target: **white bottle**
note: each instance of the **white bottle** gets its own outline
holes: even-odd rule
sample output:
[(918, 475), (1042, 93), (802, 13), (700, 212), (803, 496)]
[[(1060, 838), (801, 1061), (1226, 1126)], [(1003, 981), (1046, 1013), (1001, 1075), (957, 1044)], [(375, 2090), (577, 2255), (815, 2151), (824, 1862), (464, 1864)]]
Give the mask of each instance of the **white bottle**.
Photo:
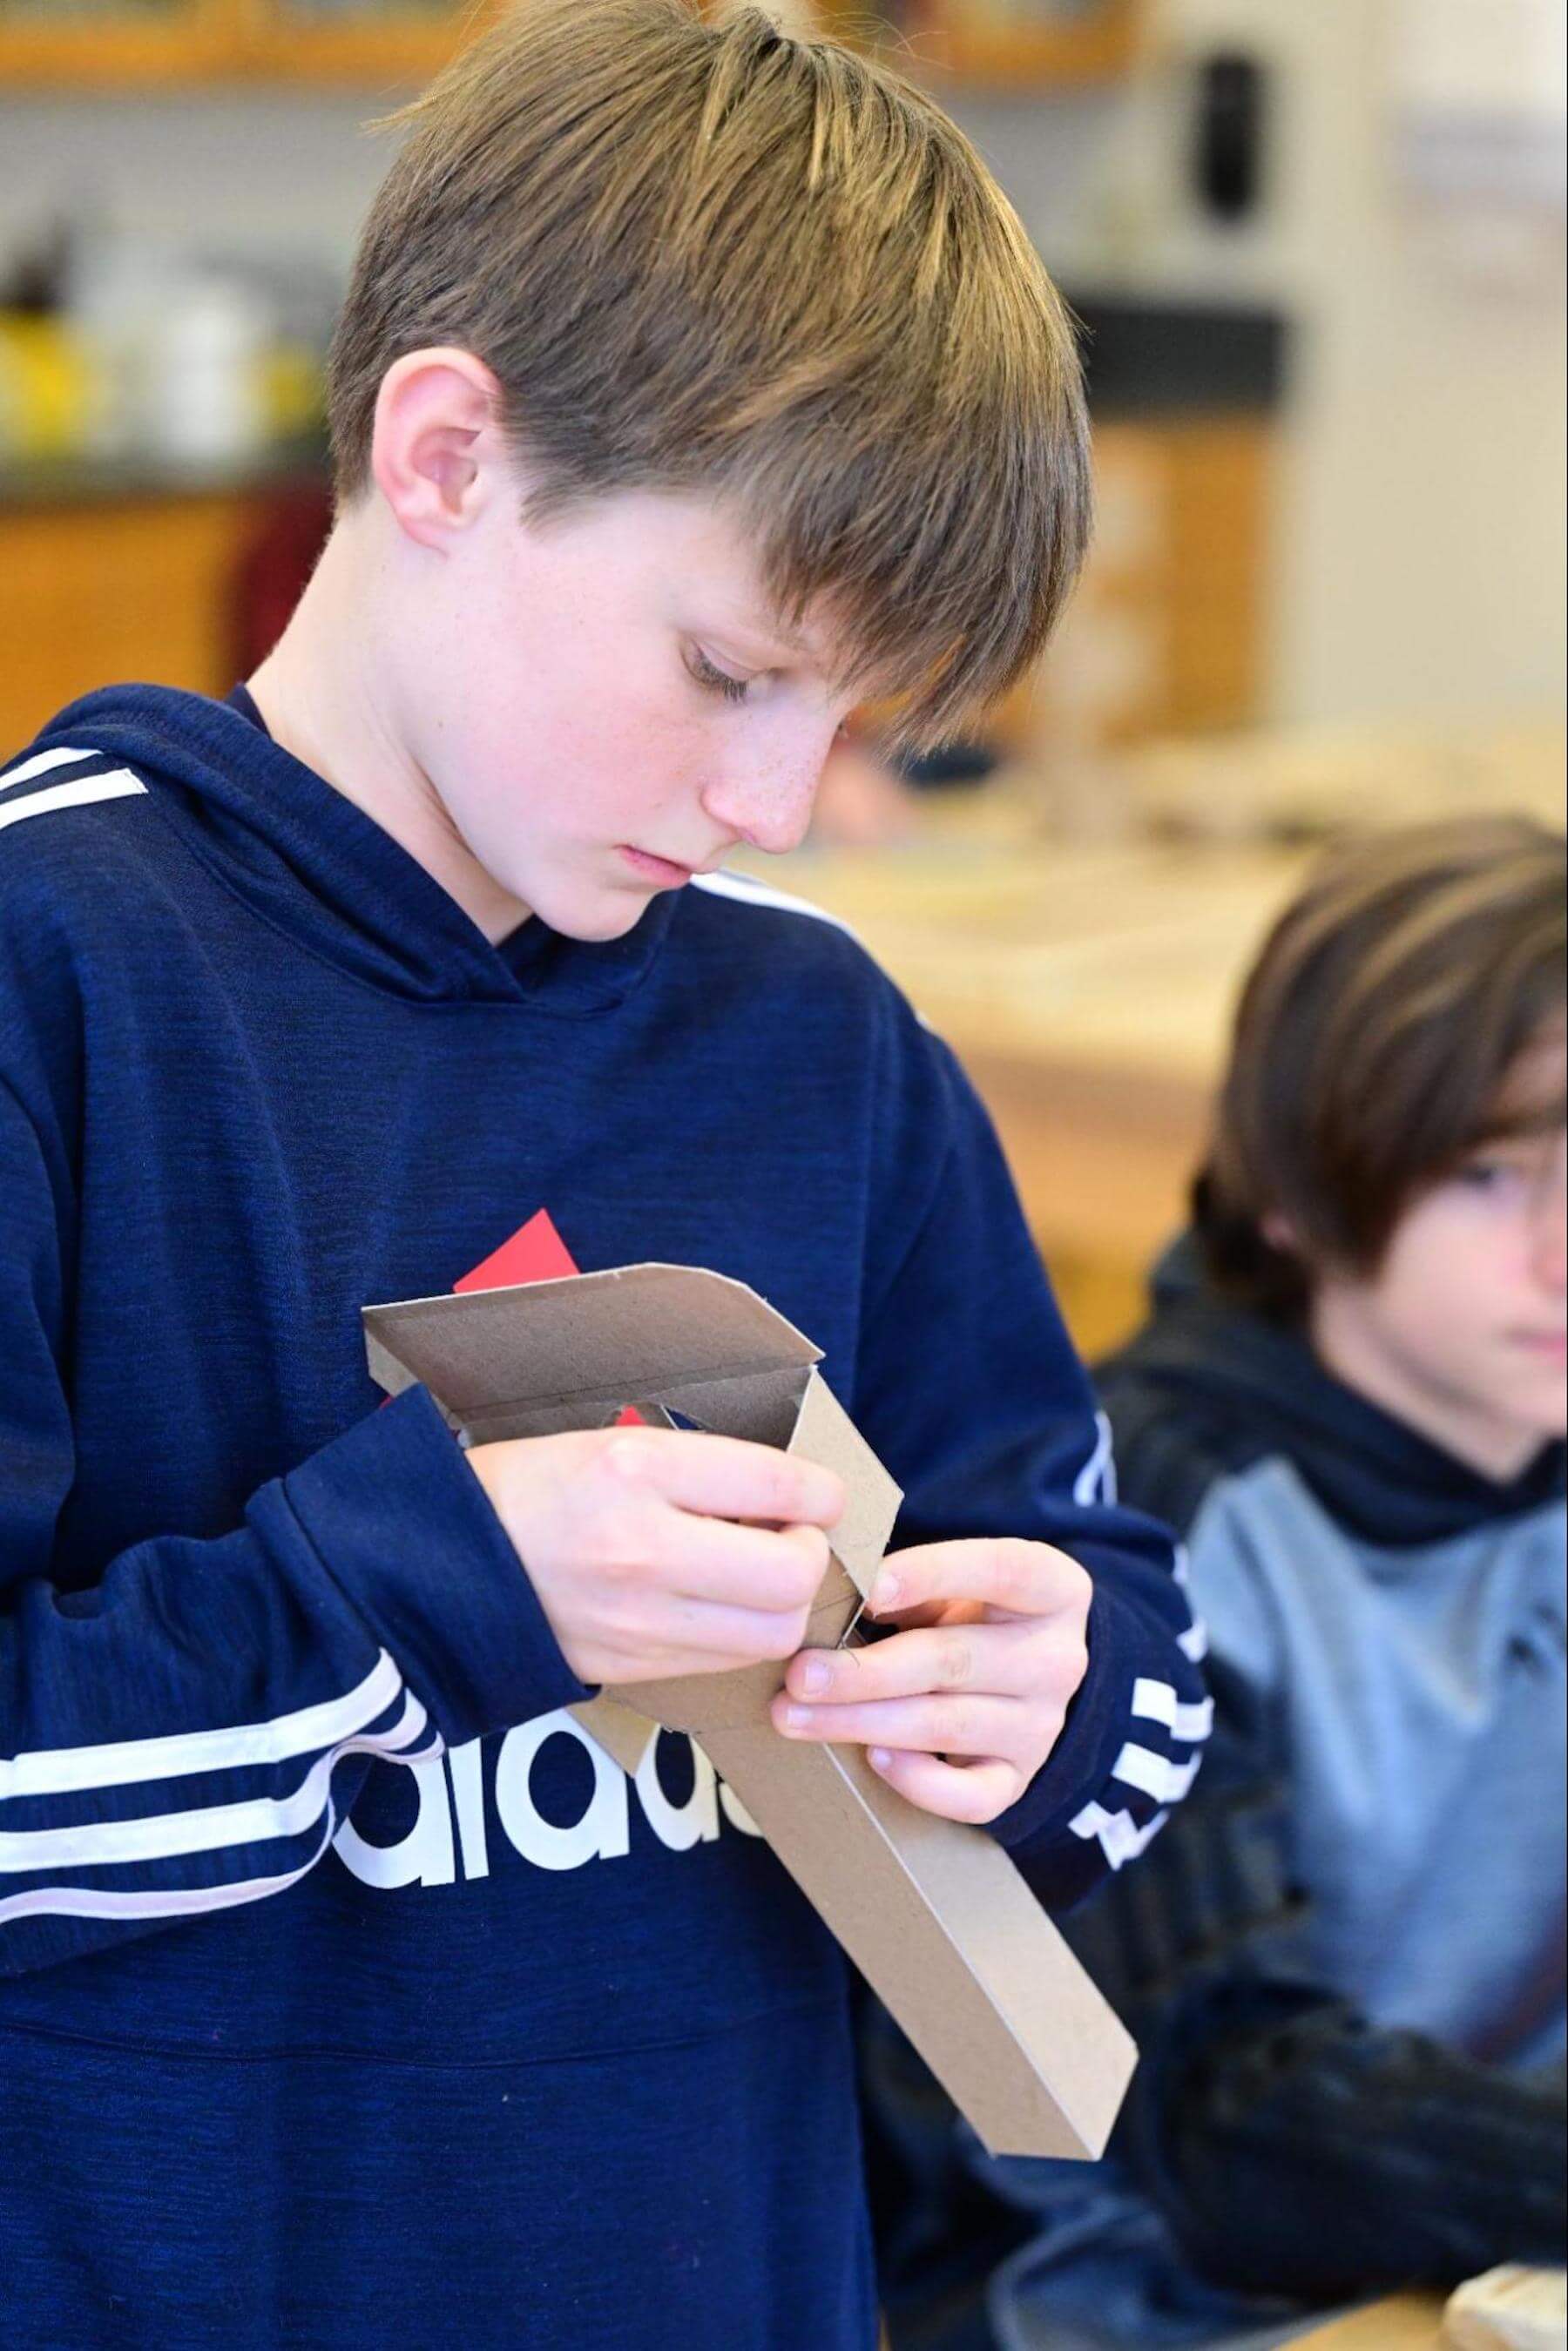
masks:
[(243, 285), (215, 276), (176, 279), (148, 329), (142, 407), (147, 444), (170, 457), (193, 462), (220, 462), (246, 455), (265, 443), (267, 429), (263, 369), (271, 327), (264, 305)]

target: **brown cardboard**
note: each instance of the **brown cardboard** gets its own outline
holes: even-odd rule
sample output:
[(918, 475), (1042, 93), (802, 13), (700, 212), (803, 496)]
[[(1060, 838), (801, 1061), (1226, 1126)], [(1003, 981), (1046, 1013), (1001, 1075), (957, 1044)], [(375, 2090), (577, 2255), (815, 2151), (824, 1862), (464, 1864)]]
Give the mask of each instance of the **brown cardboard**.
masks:
[[(790, 1741), (775, 1733), (767, 1712), (785, 1669), (770, 1660), (751, 1668), (622, 1687), (575, 1709), (580, 1719), (626, 1770), (636, 1769), (653, 1722), (692, 1734), (992, 2152), (1095, 2158), (1103, 2151), (1136, 2057), (1132, 2043), (998, 1845), (983, 1831), (938, 1819), (908, 1804), (873, 1773), (861, 1749)], [(647, 1264), (600, 1274), (369, 1308), (363, 1314), (371, 1374), (392, 1394), (423, 1381), (462, 1440), (469, 1444), (610, 1425), (630, 1405), (652, 1419), (681, 1418), (826, 1462), (843, 1478), (848, 1500), (808, 1628), (808, 1646), (834, 1646), (851, 1630), (889, 1538), (902, 1496), (820, 1376), (820, 1350), (745, 1285), (697, 1269)]]

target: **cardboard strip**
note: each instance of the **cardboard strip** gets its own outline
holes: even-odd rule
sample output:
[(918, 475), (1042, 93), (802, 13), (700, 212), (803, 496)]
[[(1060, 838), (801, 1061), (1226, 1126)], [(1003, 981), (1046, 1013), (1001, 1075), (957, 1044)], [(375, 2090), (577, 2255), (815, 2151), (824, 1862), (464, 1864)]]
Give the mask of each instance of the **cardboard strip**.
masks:
[[(862, 1750), (780, 1739), (767, 1711), (786, 1668), (770, 1660), (740, 1670), (625, 1686), (572, 1711), (628, 1771), (643, 1760), (653, 1721), (693, 1736), (992, 2153), (1093, 2157), (1102, 2153), (1135, 2060), (1132, 2043), (998, 1844), (985, 1832), (938, 1819), (909, 1804), (873, 1774)], [(848, 1500), (808, 1628), (807, 1645), (830, 1646), (852, 1633), (894, 1522), (900, 1492), (816, 1372), (820, 1351), (744, 1286), (700, 1270), (652, 1266), (365, 1310), (371, 1372), (391, 1393), (423, 1380), (460, 1436), (512, 1437), (559, 1425), (599, 1426), (633, 1401), (653, 1417), (674, 1406), (721, 1433), (758, 1435), (837, 1469)]]
[(633, 1777), (643, 1758), (649, 1741), (657, 1727), (648, 1715), (602, 1693), (595, 1698), (580, 1702), (569, 1709), (576, 1720), (630, 1777)]
[[(770, 1727), (706, 1730), (701, 1741), (716, 1771), (729, 1782), (781, 1861), (992, 2153), (1094, 2158), (1103, 2152), (1135, 2064), (1135, 2048), (1000, 1847), (986, 1834), (915, 1809), (875, 1776), (860, 1748), (781, 1741)], [(779, 1764), (779, 1749), (798, 1759), (788, 1770)]]

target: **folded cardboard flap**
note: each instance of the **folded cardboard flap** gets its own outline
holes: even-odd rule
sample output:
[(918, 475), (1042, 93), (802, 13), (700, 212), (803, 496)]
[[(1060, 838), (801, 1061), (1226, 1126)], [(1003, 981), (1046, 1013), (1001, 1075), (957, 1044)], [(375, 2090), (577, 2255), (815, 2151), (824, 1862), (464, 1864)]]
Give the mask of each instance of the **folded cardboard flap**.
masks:
[(846, 1497), (843, 1512), (831, 1533), (831, 1548), (863, 1598), (867, 1595), (892, 1534), (904, 1495), (819, 1374), (814, 1370), (808, 1382), (785, 1449), (836, 1471), (843, 1483)]
[[(758, 1441), (787, 1445), (818, 1349), (743, 1283), (695, 1269), (652, 1264), (511, 1288), (459, 1293), (368, 1308), (362, 1313), (371, 1374), (392, 1395), (422, 1381), (454, 1426), (465, 1428), (474, 1442), (604, 1425), (624, 1407), (662, 1404), (708, 1426), (704, 1406), (711, 1392), (726, 1404), (727, 1433), (751, 1434), (727, 1425), (738, 1419), (758, 1425)], [(528, 1300), (527, 1342), (519, 1346), (518, 1300)]]
[[(785, 1677), (782, 1663), (612, 1688), (573, 1711), (624, 1769), (636, 1769), (653, 1723), (692, 1734), (992, 2153), (1091, 2157), (1102, 2153), (1136, 2059), (1132, 2043), (1000, 1848), (986, 1833), (919, 1812), (874, 1776), (859, 1748), (786, 1741), (773, 1730), (767, 1708)], [(847, 1499), (809, 1625), (808, 1645), (833, 1646), (854, 1618), (891, 1534), (902, 1494), (819, 1374), (820, 1350), (746, 1286), (702, 1269), (651, 1266), (365, 1309), (371, 1372), (390, 1394), (423, 1381), (455, 1429), (470, 1443), (609, 1425), (630, 1405), (652, 1418), (678, 1414), (709, 1429), (775, 1445), (836, 1469)]]

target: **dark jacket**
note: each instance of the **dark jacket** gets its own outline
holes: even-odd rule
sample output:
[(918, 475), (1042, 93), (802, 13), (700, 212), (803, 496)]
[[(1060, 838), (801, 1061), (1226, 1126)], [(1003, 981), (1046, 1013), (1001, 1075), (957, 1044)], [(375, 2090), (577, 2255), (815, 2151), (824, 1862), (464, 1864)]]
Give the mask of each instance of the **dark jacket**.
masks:
[[(1140, 2041), (1144, 2057), (1107, 2166), (989, 2165), (956, 2132), (944, 2143), (902, 2053), (880, 2030), (868, 2036), (881, 2120), (879, 2178), (898, 2346), (1261, 2345), (1288, 2339), (1294, 2309), (1414, 2279), (1448, 2284), (1504, 2259), (1563, 2260), (1563, 1456), (1549, 1447), (1515, 1482), (1492, 1484), (1330, 1377), (1297, 1333), (1228, 1307), (1203, 1285), (1188, 1244), (1159, 1269), (1150, 1322), (1097, 1376), (1114, 1428), (1122, 1496), (1170, 1521), (1188, 1541), (1191, 1595), (1211, 1631), (1216, 1727), (1198, 1785), (1141, 1862), (1067, 1924), (1071, 1938)], [(988, 2276), (964, 2255), (963, 2240), (988, 2245)]]
[(649, 1259), (707, 1264), (754, 1285), (825, 1350), (827, 1376), (905, 1489), (904, 1540), (1005, 1531), (1068, 1544), (1096, 1576), (1089, 1672), (1057, 1756), (997, 1829), (1051, 1903), (1081, 1894), (1109, 1864), (1084, 1806), (1145, 1820), (1154, 1803), (1115, 1778), (1145, 1680), (1196, 1697), (1168, 1537), (1105, 1499), (1093, 1403), (1040, 1274), (989, 1124), (956, 1063), (842, 927), (740, 879), (660, 897), (624, 939), (584, 944), (530, 921), (497, 946), (399, 845), (235, 706), (133, 686), (79, 702), (0, 777), (0, 2339), (5, 2351), (332, 2351), (570, 2350), (862, 2351), (875, 2329), (843, 1959), (689, 1741), (667, 1737), (630, 1782), (563, 1710), (581, 1695), (510, 1543), (423, 1389), (380, 1409), (359, 1328), (361, 1304), (450, 1290), (547, 1209), (585, 1269)]

